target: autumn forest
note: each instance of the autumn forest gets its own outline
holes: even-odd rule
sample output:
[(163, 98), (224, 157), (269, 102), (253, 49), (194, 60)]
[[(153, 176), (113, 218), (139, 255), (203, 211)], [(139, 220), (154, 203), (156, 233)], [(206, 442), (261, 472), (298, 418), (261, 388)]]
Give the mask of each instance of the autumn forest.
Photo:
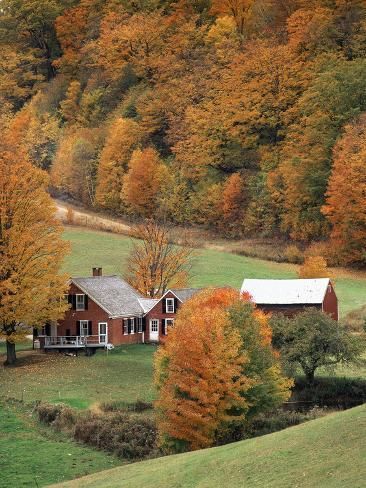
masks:
[(0, 0), (0, 127), (11, 134), (12, 144), (27, 155), (32, 164), (49, 173), (51, 194), (66, 196), (94, 208), (119, 216), (163, 218), (178, 225), (203, 225), (227, 237), (260, 236), (271, 238), (279, 237), (308, 245), (315, 241), (336, 264), (362, 266), (366, 264), (366, 4), (362, 0)]

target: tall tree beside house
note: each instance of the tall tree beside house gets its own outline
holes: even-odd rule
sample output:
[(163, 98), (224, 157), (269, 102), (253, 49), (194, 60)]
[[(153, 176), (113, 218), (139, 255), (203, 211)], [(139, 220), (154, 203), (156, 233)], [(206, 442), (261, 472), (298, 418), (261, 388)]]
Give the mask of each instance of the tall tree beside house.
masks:
[(47, 192), (48, 178), (45, 172), (32, 166), (21, 153), (14, 152), (12, 148), (3, 143), (0, 149), (0, 337), (5, 338), (7, 346), (7, 359), (5, 364), (12, 365), (16, 360), (15, 343), (29, 333), (29, 327), (39, 327), (50, 321), (56, 320), (62, 317), (68, 306), (64, 299), (67, 288), (67, 276), (58, 273), (68, 249), (68, 244), (62, 241), (61, 236), (62, 228), (55, 216), (55, 208)]
[(125, 278), (132, 286), (144, 295), (152, 298), (162, 296), (169, 288), (186, 286), (192, 265), (193, 249), (184, 243), (178, 246), (173, 243), (169, 228), (164, 225), (160, 225), (152, 220), (149, 220), (137, 226), (134, 234), (137, 240), (133, 241), (133, 245), (129, 256), (127, 260), (127, 272)]
[(174, 327), (156, 354), (155, 361), (155, 382), (159, 392), (156, 404), (160, 442), (163, 447), (173, 451), (190, 450), (213, 446), (248, 417), (278, 406), (287, 399), (292, 382), (282, 376), (278, 357), (271, 347), (271, 330), (266, 317), (255, 309), (253, 304), (240, 298), (238, 292), (232, 289), (220, 289), (218, 290), (206, 290), (194, 296), (180, 308)]
[(231, 328), (225, 308), (233, 299), (232, 291), (213, 292), (207, 291), (192, 299), (183, 306), (163, 347), (159, 348), (155, 358), (155, 381), (159, 391), (159, 396), (156, 403), (160, 440), (160, 444), (168, 450), (175, 452), (198, 449), (213, 446), (218, 429), (226, 422), (243, 417), (248, 405), (240, 393), (252, 384), (249, 379), (241, 375), (242, 368), (247, 359), (240, 351), (241, 342), (239, 333)]

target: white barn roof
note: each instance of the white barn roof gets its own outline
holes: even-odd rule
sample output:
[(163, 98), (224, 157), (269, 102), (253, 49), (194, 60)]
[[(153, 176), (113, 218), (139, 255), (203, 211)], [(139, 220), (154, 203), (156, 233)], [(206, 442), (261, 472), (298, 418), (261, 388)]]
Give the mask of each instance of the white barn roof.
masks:
[(322, 304), (330, 281), (328, 278), (320, 278), (318, 279), (297, 279), (281, 280), (259, 279), (245, 279), (242, 286), (241, 291), (249, 293), (254, 303), (258, 304), (279, 305), (302, 304)]

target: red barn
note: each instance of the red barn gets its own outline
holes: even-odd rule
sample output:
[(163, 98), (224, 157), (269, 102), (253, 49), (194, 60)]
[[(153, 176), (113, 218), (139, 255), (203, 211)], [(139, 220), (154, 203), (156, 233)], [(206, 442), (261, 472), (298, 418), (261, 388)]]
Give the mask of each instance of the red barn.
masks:
[(333, 286), (329, 278), (321, 278), (317, 279), (299, 279), (281, 280), (259, 279), (245, 279), (240, 292), (249, 294), (258, 308), (266, 312), (281, 313), (291, 317), (309, 307), (313, 307), (331, 315), (334, 320), (338, 320), (338, 300)]

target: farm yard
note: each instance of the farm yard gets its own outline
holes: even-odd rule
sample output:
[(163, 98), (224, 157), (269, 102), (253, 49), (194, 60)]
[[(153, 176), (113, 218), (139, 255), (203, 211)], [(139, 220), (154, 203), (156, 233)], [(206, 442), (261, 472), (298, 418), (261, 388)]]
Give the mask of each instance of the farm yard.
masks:
[[(152, 382), (154, 345), (129, 345), (116, 347), (113, 351), (100, 350), (93, 357), (46, 354), (31, 350), (31, 343), (23, 342), (17, 345), (18, 365), (13, 368), (3, 368), (4, 343), (0, 343), (0, 393), (2, 400), (0, 408), (1, 463), (7, 466), (7, 475), (0, 480), (0, 487), (10, 487), (9, 480), (16, 480), (16, 486), (47, 486), (118, 466), (124, 462), (113, 456), (73, 442), (65, 436), (39, 424), (32, 412), (35, 401), (63, 403), (79, 411), (98, 410), (101, 403), (132, 404), (138, 400), (150, 402), (156, 397)], [(234, 446), (225, 446), (212, 450), (137, 464), (106, 475), (93, 475), (90, 480), (74, 481), (69, 487), (90, 486), (118, 486), (121, 479), (125, 479), (125, 486), (178, 486), (218, 486), (222, 483), (221, 474), (213, 471), (211, 465), (221, 461), (227, 463), (231, 456), (233, 472), (240, 473), (240, 478), (233, 477), (231, 486), (238, 486), (244, 473), (253, 488), (271, 482), (271, 486), (291, 486), (299, 480), (301, 464), (299, 460), (301, 453), (321, 430), (327, 431), (319, 444), (314, 471), (301, 486), (313, 486), (314, 476), (324, 479), (326, 469), (333, 470), (339, 458), (359, 443), (358, 434), (348, 435), (354, 423), (366, 420), (364, 407), (337, 414), (261, 438), (246, 441)], [(290, 278), (296, 276), (296, 266), (264, 261), (219, 251), (203, 249), (196, 252), (191, 285), (199, 287), (228, 284), (239, 288), (244, 277)], [(104, 274), (123, 274), (124, 263), (132, 240), (122, 236), (76, 228), (67, 228), (63, 237), (72, 242), (72, 253), (65, 262), (64, 270), (73, 276), (89, 275), (92, 266), (103, 266)], [(366, 293), (366, 281), (363, 276), (356, 273), (342, 271), (337, 275), (336, 286), (342, 314), (363, 306)], [(253, 461), (263, 449), (271, 454), (267, 460), (261, 458), (260, 463), (289, 462), (293, 467), (280, 485), (283, 476), (276, 472), (261, 475)], [(341, 423), (348, 444), (336, 447), (336, 457), (328, 468), (323, 461), (329, 457), (325, 443), (334, 441), (335, 434)], [(366, 369), (353, 366), (337, 368), (334, 373), (337, 377), (366, 379)], [(355, 487), (361, 486), (357, 469), (358, 457), (354, 468), (339, 478)], [(30, 454), (32, 459), (56, 458), (63, 466), (61, 472), (52, 461), (39, 464), (30, 461)], [(175, 462), (178, 470), (187, 470), (187, 476), (183, 481), (175, 471)], [(202, 480), (203, 474), (207, 470), (213, 473), (207, 485)], [(335, 475), (326, 486), (338, 487)], [(319, 376), (326, 377), (329, 372), (320, 370)], [(110, 484), (99, 481), (107, 475)], [(17, 455), (11, 458), (11, 452), (16, 446)], [(315, 462), (310, 453), (307, 462)], [(286, 449), (290, 438), (292, 447)]]

